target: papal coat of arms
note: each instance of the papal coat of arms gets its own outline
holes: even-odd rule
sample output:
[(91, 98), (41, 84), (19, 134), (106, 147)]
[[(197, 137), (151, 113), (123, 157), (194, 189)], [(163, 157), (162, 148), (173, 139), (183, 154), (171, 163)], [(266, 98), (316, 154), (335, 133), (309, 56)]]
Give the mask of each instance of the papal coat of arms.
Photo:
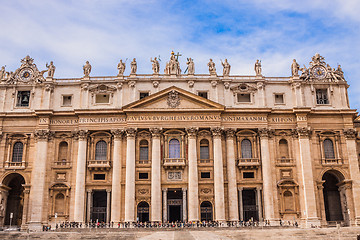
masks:
[(176, 90), (171, 90), (173, 91), (169, 92), (168, 99), (167, 98), (167, 103), (169, 107), (174, 108), (178, 107), (180, 104), (180, 98), (178, 92), (174, 91)]

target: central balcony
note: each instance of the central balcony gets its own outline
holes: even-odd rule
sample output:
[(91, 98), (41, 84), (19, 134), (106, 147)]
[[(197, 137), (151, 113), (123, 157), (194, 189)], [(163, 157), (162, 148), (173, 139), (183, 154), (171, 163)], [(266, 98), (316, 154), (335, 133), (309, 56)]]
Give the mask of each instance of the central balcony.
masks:
[(343, 164), (343, 162), (341, 158), (332, 158), (334, 159), (326, 158), (328, 159), (323, 158), (322, 160), (321, 158), (321, 162), (323, 166), (339, 166)]
[(295, 163), (293, 159), (291, 158), (278, 158), (276, 161), (276, 166), (295, 166)]
[(169, 169), (182, 169), (186, 166), (185, 159), (186, 158), (164, 158), (163, 163), (163, 167)]
[(66, 159), (62, 159), (61, 161), (56, 161), (54, 162), (52, 167), (55, 169), (71, 168), (69, 167), (71, 167), (71, 163), (70, 161), (66, 161)]
[(251, 169), (258, 168), (260, 166), (260, 162), (258, 158), (241, 158), (239, 159), (238, 160), (238, 167), (241, 169)]
[(9, 161), (5, 162), (5, 168), (8, 169), (15, 169), (13, 170), (21, 169), (25, 169), (26, 167), (26, 162), (22, 161), (23, 162), (7, 162)]
[(108, 160), (88, 160), (88, 168), (91, 170), (109, 170), (111, 167), (111, 162)]

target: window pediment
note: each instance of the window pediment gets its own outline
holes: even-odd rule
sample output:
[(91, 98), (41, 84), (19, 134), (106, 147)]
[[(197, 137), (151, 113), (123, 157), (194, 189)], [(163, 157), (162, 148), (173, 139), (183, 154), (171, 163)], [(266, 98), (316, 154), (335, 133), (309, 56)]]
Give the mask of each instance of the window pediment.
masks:
[(99, 85), (97, 85), (89, 87), (89, 91), (94, 94), (103, 93), (112, 93), (118, 89), (115, 87), (102, 84)]
[(240, 84), (239, 84), (233, 87), (231, 87), (231, 90), (235, 93), (253, 93), (257, 91), (257, 90), (256, 86), (252, 84), (242, 83)]

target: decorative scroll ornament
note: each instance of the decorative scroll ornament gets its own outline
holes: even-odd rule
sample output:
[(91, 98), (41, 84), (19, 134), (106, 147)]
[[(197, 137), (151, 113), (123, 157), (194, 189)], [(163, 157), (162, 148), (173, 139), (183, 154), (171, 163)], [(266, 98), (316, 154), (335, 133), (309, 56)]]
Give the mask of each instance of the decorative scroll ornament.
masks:
[(210, 194), (211, 193), (211, 189), (209, 188), (205, 188), (201, 189), (201, 192), (205, 194)]
[(188, 135), (188, 136), (193, 138), (196, 137), (198, 129), (193, 127), (189, 128), (187, 128), (186, 131)]
[(161, 128), (151, 128), (150, 131), (152, 133), (152, 137), (156, 138), (157, 136), (157, 138), (161, 136), (162, 130)]
[(262, 137), (272, 137), (274, 134), (275, 133), (274, 130), (266, 128), (260, 128), (258, 131), (259, 136)]
[(48, 71), (49, 70), (44, 70), (40, 72), (37, 67), (36, 64), (32, 63), (35, 61), (28, 55), (23, 59), (21, 61), (21, 66), (14, 72), (8, 72), (7, 74), (6, 83), (10, 84), (23, 83), (31, 84), (32, 83), (41, 83), (46, 80), (43, 76), (44, 73)]
[(35, 131), (34, 135), (36, 139), (41, 140), (49, 140), (53, 138), (54, 137), (54, 133), (48, 130), (35, 130)]
[(86, 140), (88, 135), (88, 131), (86, 130), (80, 130), (78, 131), (73, 133), (73, 136), (76, 138), (74, 139), (82, 140)]
[(213, 135), (213, 137), (221, 137), (223, 130), (222, 128), (218, 127), (214, 128), (212, 128), (211, 131)]
[(343, 131), (346, 139), (355, 139), (357, 134), (356, 130), (351, 128), (352, 129), (344, 129)]
[(149, 193), (149, 190), (147, 189), (139, 189), (138, 192), (139, 194), (144, 195)]
[(127, 137), (135, 137), (136, 133), (136, 129), (134, 128), (129, 128), (125, 130), (127, 135)]
[(122, 129), (113, 129), (115, 130), (111, 130), (111, 132), (115, 139), (118, 139), (122, 137), (124, 133), (124, 130)]
[(230, 139), (234, 137), (235, 131), (234, 129), (228, 128), (229, 129), (225, 129), (226, 138), (229, 138)]
[(310, 127), (298, 127), (296, 130), (299, 136), (308, 137), (310, 136), (312, 132)]
[(178, 107), (180, 104), (180, 98), (178, 92), (174, 91), (176, 90), (171, 90), (173, 91), (169, 92), (168, 99), (167, 98), (167, 103), (169, 107), (174, 108)]

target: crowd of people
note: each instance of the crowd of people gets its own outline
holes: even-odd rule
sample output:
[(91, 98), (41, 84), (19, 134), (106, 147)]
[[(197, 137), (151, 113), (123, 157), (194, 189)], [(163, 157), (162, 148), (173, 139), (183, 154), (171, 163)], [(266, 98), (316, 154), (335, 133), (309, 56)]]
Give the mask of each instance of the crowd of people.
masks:
[[(270, 221), (266, 220), (263, 222), (255, 221), (251, 219), (247, 221), (231, 221), (225, 223), (221, 223), (217, 221), (206, 221), (186, 222), (182, 222), (178, 221), (174, 222), (124, 222), (115, 224), (114, 222), (104, 223), (106, 222), (98, 222), (100, 221), (86, 223), (68, 222), (62, 222), (56, 224), (56, 229), (79, 228), (203, 228), (226, 227), (233, 227), (237, 228), (242, 227), (263, 227), (272, 226)], [(289, 227), (298, 227), (298, 223), (295, 221), (293, 222), (280, 220), (279, 224), (276, 224), (276, 226)]]

